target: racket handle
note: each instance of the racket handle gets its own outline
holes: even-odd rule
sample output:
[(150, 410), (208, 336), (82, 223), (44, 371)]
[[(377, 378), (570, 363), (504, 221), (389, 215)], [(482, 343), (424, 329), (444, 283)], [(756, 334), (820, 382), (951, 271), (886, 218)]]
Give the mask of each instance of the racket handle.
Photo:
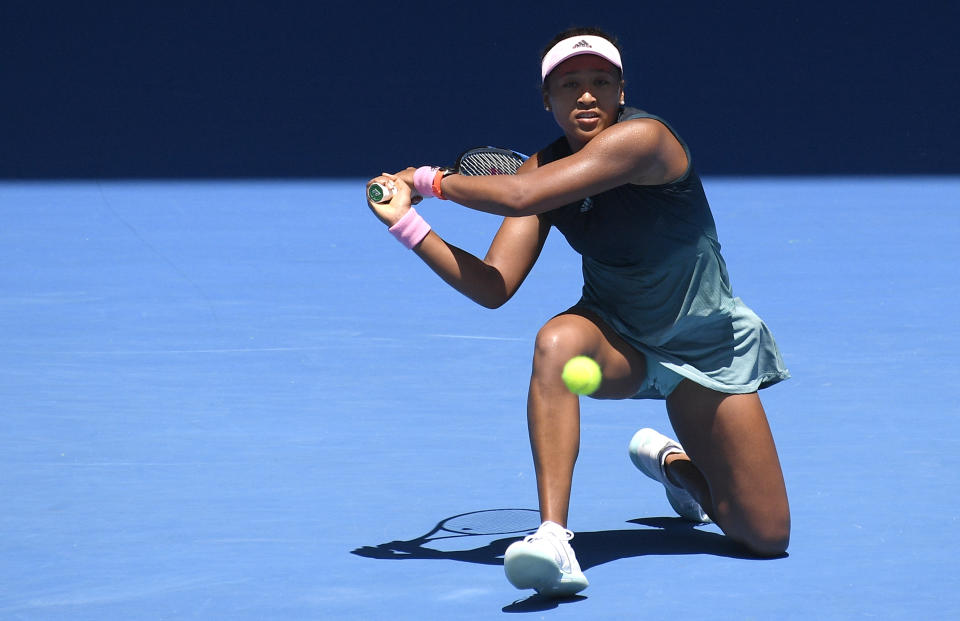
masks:
[(369, 186), (367, 194), (370, 201), (377, 203), (381, 203), (388, 202), (392, 197), (394, 193), (392, 189), (383, 184), (378, 183), (374, 183)]

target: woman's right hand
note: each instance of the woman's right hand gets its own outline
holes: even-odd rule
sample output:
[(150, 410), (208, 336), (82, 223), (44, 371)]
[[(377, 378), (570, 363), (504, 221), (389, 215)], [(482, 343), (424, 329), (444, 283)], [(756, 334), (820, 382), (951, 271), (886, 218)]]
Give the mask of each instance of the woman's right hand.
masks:
[(411, 191), (410, 186), (397, 176), (384, 172), (382, 175), (370, 180), (367, 184), (366, 189), (375, 183), (381, 184), (392, 191), (393, 195), (388, 202), (376, 203), (370, 200), (367, 194), (367, 202), (370, 209), (388, 227), (392, 226), (404, 216), (411, 207)]

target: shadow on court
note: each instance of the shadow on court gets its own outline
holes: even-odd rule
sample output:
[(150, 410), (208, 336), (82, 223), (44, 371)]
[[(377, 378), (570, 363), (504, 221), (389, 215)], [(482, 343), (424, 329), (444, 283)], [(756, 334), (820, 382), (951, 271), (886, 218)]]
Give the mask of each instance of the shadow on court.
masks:
[(515, 602), (502, 608), (502, 612), (511, 613), (527, 613), (544, 611), (558, 608), (560, 604), (576, 603), (587, 599), (587, 596), (576, 595), (560, 598), (545, 596), (535, 594), (527, 598)]
[[(722, 535), (697, 529), (693, 524), (679, 518), (638, 518), (628, 522), (648, 528), (577, 532), (574, 545), (578, 559), (583, 570), (620, 559), (650, 555), (679, 555), (702, 554), (733, 558), (762, 560), (737, 543)], [(429, 546), (433, 540), (426, 535), (408, 540), (397, 540), (370, 546), (364, 546), (351, 551), (356, 555), (368, 558), (386, 560), (421, 559), (449, 560), (489, 565), (503, 565), (503, 553), (511, 543), (523, 535), (513, 535), (485, 541), (483, 545), (467, 549), (439, 550)], [(456, 539), (468, 540), (480, 537), (479, 535), (462, 535)]]
[[(621, 559), (649, 555), (682, 555), (703, 554), (733, 558), (762, 560), (737, 543), (722, 535), (697, 529), (694, 524), (679, 518), (638, 518), (628, 522), (647, 528), (576, 532), (575, 544), (577, 556), (583, 570)], [(431, 539), (437, 528), (426, 534), (410, 540), (396, 540), (372, 546), (364, 546), (351, 551), (356, 555), (368, 558), (386, 560), (419, 559), (440, 559), (488, 565), (502, 565), (506, 547), (524, 535), (512, 535), (487, 541), (490, 536), (474, 535), (445, 536)], [(502, 608), (504, 613), (526, 613), (544, 611), (588, 599), (584, 596), (576, 595), (560, 599), (534, 594), (524, 599), (516, 601)], [(466, 549), (440, 550), (430, 547), (433, 542), (454, 540), (479, 542), (482, 537), (485, 544)]]

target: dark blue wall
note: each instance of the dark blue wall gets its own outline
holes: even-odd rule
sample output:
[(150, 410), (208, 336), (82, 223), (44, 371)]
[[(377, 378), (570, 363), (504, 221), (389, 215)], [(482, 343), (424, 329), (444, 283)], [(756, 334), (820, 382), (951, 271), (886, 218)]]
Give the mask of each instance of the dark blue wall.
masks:
[(533, 152), (558, 133), (539, 98), (539, 48), (558, 30), (573, 24), (598, 25), (620, 35), (625, 51), (628, 103), (667, 117), (692, 145), (700, 170), (708, 174), (866, 174), (959, 172), (960, 48), (957, 43), (958, 2), (635, 2), (618, 5), (577, 2), (422, 3), (411, 9), (363, 2), (225, 2), (221, 3), (55, 2), (5, 0), (0, 6), (0, 142), (0, 178), (366, 176), (412, 164), (445, 163), (464, 147), (490, 143)]

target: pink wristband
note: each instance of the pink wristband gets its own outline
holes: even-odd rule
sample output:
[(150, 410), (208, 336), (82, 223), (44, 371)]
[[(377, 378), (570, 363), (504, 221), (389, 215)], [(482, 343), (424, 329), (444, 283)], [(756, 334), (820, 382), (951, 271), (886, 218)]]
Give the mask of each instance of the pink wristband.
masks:
[(411, 207), (408, 212), (398, 221), (388, 229), (390, 233), (408, 249), (412, 249), (424, 239), (431, 229), (430, 225)]
[(414, 186), (417, 192), (424, 198), (431, 198), (436, 196), (433, 190), (433, 184), (438, 168), (429, 166), (423, 166), (416, 169), (414, 176)]

